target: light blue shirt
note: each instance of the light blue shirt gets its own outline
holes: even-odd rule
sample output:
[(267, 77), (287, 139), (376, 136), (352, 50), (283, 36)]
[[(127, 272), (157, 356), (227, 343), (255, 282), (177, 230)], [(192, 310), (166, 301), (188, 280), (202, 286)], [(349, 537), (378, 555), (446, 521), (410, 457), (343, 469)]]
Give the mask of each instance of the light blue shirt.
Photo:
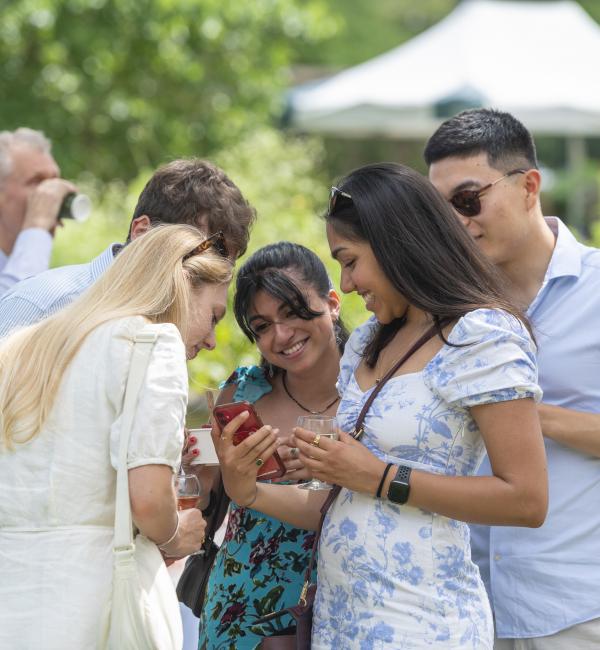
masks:
[(7, 292), (11, 287), (22, 280), (40, 273), (48, 269), (52, 247), (52, 237), (47, 230), (40, 228), (26, 228), (20, 232), (9, 255), (0, 250), (0, 296)]
[(15, 329), (33, 324), (51, 315), (69, 304), (94, 282), (110, 266), (120, 245), (112, 243), (103, 253), (88, 263), (54, 268), (20, 282), (0, 298), (0, 338)]
[[(600, 459), (545, 438), (549, 476), (549, 510), (545, 523), (539, 529), (508, 527), (471, 526), (473, 558), (479, 565), (494, 610), (497, 636), (501, 638), (526, 638), (550, 635), (576, 624), (600, 617)], [(528, 310), (538, 344), (539, 383), (543, 390), (543, 402), (579, 411), (600, 413), (600, 250), (588, 247), (578, 242), (560, 220), (550, 217), (547, 222), (558, 238), (541, 289)], [(487, 456), (479, 474), (491, 474)]]

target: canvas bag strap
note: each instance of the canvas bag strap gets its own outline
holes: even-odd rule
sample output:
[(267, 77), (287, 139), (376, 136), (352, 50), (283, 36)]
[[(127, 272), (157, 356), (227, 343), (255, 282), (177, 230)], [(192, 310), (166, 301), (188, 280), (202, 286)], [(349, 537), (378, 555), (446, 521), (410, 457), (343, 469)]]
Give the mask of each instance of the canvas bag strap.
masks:
[[(353, 436), (355, 439), (359, 440), (363, 432), (363, 426), (365, 417), (374, 400), (385, 384), (410, 357), (429, 340), (439, 332), (438, 326), (432, 325), (410, 348), (390, 369), (376, 385), (364, 405), (356, 421)], [(331, 490), (321, 509), (321, 517), (312, 548), (310, 561), (305, 573), (305, 581), (300, 599), (300, 604), (305, 604), (308, 587), (316, 559), (316, 554), (319, 540), (324, 520), (328, 510), (337, 497), (341, 490), (341, 486), (335, 485)], [(444, 326), (448, 321), (439, 323), (440, 328)]]
[(131, 431), (133, 424), (138, 397), (146, 372), (154, 345), (158, 337), (157, 333), (149, 328), (144, 328), (135, 335), (132, 355), (125, 393), (121, 427), (116, 487), (115, 525), (114, 546), (114, 551), (133, 550), (133, 535), (127, 465), (127, 456)]

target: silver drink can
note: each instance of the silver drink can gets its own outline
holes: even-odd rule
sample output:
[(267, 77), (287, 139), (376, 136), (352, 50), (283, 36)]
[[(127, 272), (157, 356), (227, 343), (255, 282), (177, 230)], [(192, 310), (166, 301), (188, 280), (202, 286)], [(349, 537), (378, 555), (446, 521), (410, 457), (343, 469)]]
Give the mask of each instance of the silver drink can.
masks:
[(87, 195), (78, 193), (68, 193), (65, 197), (61, 206), (58, 217), (60, 219), (71, 219), (82, 222), (87, 220), (91, 212), (92, 204), (90, 199)]

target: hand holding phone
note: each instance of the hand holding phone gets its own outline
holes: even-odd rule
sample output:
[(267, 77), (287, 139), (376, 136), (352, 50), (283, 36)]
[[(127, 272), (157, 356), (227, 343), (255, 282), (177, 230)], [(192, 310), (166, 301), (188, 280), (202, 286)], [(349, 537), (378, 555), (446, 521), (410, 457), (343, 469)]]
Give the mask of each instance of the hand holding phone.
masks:
[[(262, 427), (263, 423), (256, 412), (252, 404), (246, 401), (240, 401), (216, 406), (213, 411), (214, 416), (221, 430), (232, 420), (241, 413), (246, 411), (250, 414), (247, 418), (233, 434), (232, 441), (234, 446), (238, 445), (250, 435)], [(264, 462), (256, 477), (263, 480), (280, 478), (285, 474), (286, 468), (276, 450), (271, 457)]]

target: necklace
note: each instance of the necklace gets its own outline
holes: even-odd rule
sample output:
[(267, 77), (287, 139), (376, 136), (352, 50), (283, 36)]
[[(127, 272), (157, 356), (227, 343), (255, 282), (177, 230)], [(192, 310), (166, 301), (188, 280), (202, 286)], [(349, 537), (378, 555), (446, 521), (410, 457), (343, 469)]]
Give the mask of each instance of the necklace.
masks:
[[(375, 385), (379, 384), (385, 375), (396, 363), (398, 359), (394, 359), (392, 364), (388, 364), (384, 362), (380, 363), (382, 360), (384, 355), (380, 354), (374, 368), (375, 373), (377, 376), (375, 379)], [(387, 365), (387, 370), (383, 371), (383, 370), (378, 371), (378, 366), (385, 368)]]
[[(405, 356), (404, 353), (393, 358), (393, 364), (386, 363), (385, 355), (386, 349), (384, 348), (379, 355), (375, 365), (373, 369), (377, 376), (375, 379), (375, 385), (379, 384), (388, 372), (396, 365), (399, 360)], [(378, 367), (386, 368), (385, 373), (383, 370), (377, 371)]]
[(304, 411), (309, 413), (313, 415), (320, 415), (324, 413), (340, 399), (339, 395), (324, 408), (321, 410), (312, 410), (306, 407), (300, 403), (297, 399), (293, 397), (288, 388), (286, 382), (286, 373), (283, 373), (282, 378), (282, 383), (285, 391), (288, 397), (294, 402)]

